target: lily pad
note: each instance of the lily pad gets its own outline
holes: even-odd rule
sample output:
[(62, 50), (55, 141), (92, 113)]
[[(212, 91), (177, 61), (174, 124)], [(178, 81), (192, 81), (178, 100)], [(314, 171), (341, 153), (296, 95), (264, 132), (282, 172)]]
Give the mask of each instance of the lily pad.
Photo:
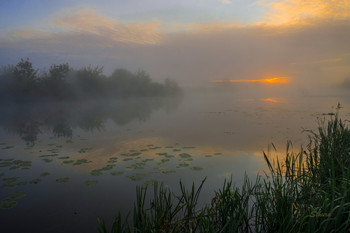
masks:
[(60, 151), (56, 148), (52, 148), (54, 149), (50, 149), (46, 150), (54, 154), (58, 153)]
[(3, 178), (2, 180), (7, 183), (11, 183), (16, 182), (19, 178), (20, 177), (17, 176), (13, 177)]
[(93, 149), (91, 148), (82, 148), (77, 152), (82, 153), (86, 153), (87, 151)]
[(188, 158), (192, 157), (190, 154), (186, 153), (182, 153), (178, 155), (182, 158)]
[(55, 157), (59, 155), (57, 154), (45, 154), (38, 157), (42, 157), (45, 158), (48, 157)]
[(203, 170), (203, 168), (195, 166), (195, 167), (190, 168), (195, 171), (199, 171)]
[(48, 172), (44, 172), (40, 174), (40, 176), (45, 177), (45, 176), (49, 176), (51, 174)]
[(5, 199), (12, 200), (17, 200), (22, 198), (26, 196), (26, 193), (23, 191), (16, 191), (12, 193)]
[(130, 170), (137, 169), (144, 169), (144, 167), (145, 163), (137, 163), (133, 164), (128, 167), (126, 168)]
[(149, 161), (153, 161), (155, 159), (145, 159), (141, 161), (144, 163), (145, 163)]
[(158, 184), (159, 182), (156, 180), (148, 180), (144, 182), (144, 184), (149, 185), (153, 185), (153, 186)]
[(116, 176), (123, 174), (125, 172), (117, 171), (115, 172), (111, 172), (111, 175)]
[(96, 170), (92, 170), (90, 173), (90, 175), (94, 176), (98, 176), (103, 175), (103, 172), (99, 169), (94, 169)]
[(214, 153), (214, 155), (222, 155), (222, 153)]
[(147, 173), (137, 173), (129, 176), (125, 176), (128, 178), (134, 181), (138, 181), (141, 180), (146, 177), (150, 175)]
[(87, 159), (78, 159), (80, 160), (76, 160), (76, 162), (72, 164), (75, 165), (79, 165), (87, 163), (88, 163), (92, 162), (87, 160)]
[(118, 159), (117, 157), (113, 157), (109, 158), (109, 159), (107, 163), (116, 163)]
[(74, 160), (67, 160), (62, 162), (64, 163), (62, 164), (70, 164), (74, 162)]
[(18, 201), (8, 200), (4, 199), (6, 200), (1, 200), (0, 203), (0, 209), (10, 209), (14, 208), (18, 203), (16, 202)]
[(174, 152), (178, 152), (182, 150), (180, 149), (173, 149)]
[(161, 173), (166, 174), (172, 173), (176, 173), (176, 171), (174, 170), (165, 170), (161, 171)]
[(63, 177), (65, 178), (60, 178), (56, 179), (56, 182), (60, 183), (64, 183), (69, 181), (71, 179), (68, 177)]
[(205, 155), (205, 157), (212, 157), (212, 155)]
[(178, 168), (182, 168), (187, 167), (190, 165), (186, 163), (180, 163), (177, 167)]
[(7, 167), (12, 166), (12, 163), (10, 162), (0, 162), (0, 167)]
[(10, 149), (15, 147), (13, 146), (7, 146), (5, 147), (1, 148), (3, 149)]
[(112, 164), (110, 164), (106, 166), (98, 170), (105, 171), (111, 170), (117, 165)]
[(29, 182), (25, 181), (21, 181), (16, 184), (18, 186), (25, 185)]
[(65, 159), (69, 159), (71, 157), (67, 156), (62, 156), (60, 157), (57, 158), (63, 160)]
[(193, 149), (197, 147), (192, 146), (186, 146), (182, 148), (185, 149)]
[(17, 185), (13, 183), (8, 183), (4, 184), (0, 187), (3, 188), (10, 188), (18, 186)]
[(51, 159), (46, 158), (42, 159), (44, 162), (48, 163), (54, 161)]
[(40, 179), (36, 178), (38, 179), (34, 179), (28, 182), (31, 184), (37, 184), (42, 181), (40, 180), (42, 179)]
[(131, 158), (127, 158), (123, 159), (123, 161), (129, 161), (134, 159)]
[(98, 180), (87, 180), (86, 182), (85, 180), (85, 185), (89, 186), (94, 185), (98, 183)]
[(141, 154), (141, 152), (135, 152), (130, 154), (128, 155), (130, 156), (134, 156), (132, 157), (137, 156)]

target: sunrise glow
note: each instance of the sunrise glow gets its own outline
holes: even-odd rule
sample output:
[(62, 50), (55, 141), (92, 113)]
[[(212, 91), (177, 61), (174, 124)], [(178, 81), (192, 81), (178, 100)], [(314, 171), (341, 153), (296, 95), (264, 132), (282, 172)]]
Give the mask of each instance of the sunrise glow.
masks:
[(256, 80), (215, 80), (212, 82), (219, 83), (258, 83), (275, 84), (284, 84), (289, 83), (289, 78), (285, 77), (273, 77), (275, 78), (271, 78)]

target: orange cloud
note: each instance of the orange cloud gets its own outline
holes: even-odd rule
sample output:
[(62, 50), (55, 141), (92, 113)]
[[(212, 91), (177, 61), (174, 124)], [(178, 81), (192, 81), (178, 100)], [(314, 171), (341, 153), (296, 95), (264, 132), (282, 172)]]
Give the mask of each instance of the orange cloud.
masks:
[(259, 3), (268, 7), (269, 7), (269, 11), (267, 15), (266, 14), (267, 23), (274, 25), (288, 24), (305, 23), (311, 20), (328, 19), (346, 19), (350, 17), (350, 0), (287, 0), (283, 0), (272, 2), (267, 2), (263, 0)]
[(84, 10), (79, 10), (70, 14), (62, 14), (59, 18), (52, 20), (56, 27), (57, 26), (62, 29), (69, 30), (76, 32), (91, 34), (97, 36), (108, 38), (113, 41), (118, 42), (123, 42), (145, 44), (155, 44), (160, 42), (161, 27), (161, 23), (154, 23), (150, 22), (144, 23), (127, 23), (119, 22), (115, 19), (104, 17), (98, 14), (97, 11), (90, 9), (82, 9)]
[(275, 84), (285, 84), (289, 82), (289, 79), (286, 77), (276, 77), (272, 78), (257, 80), (215, 80), (212, 82), (221, 83), (226, 83), (224, 82), (233, 83), (245, 83), (243, 82), (250, 83), (258, 83)]

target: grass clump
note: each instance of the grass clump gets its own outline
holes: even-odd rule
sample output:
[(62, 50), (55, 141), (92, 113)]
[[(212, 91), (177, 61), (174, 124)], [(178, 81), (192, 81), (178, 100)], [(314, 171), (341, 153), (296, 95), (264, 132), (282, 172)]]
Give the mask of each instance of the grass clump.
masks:
[(103, 220), (99, 220), (99, 233), (134, 232), (253, 232), (259, 233), (290, 232), (349, 232), (350, 226), (350, 131), (343, 121), (338, 118), (338, 114), (334, 114), (329, 121), (321, 121), (317, 131), (309, 131), (309, 142), (306, 148), (301, 148), (299, 152), (293, 152), (292, 144), (288, 141), (285, 157), (272, 160), (269, 153), (263, 153), (268, 170), (264, 176), (258, 176), (254, 182), (245, 177), (242, 187), (234, 186), (231, 181), (225, 181), (221, 189), (217, 190), (210, 203), (200, 207), (198, 205), (198, 200), (204, 181), (196, 189), (194, 184), (188, 191), (180, 181), (180, 194), (176, 195), (162, 185), (154, 183), (153, 194), (149, 192), (147, 186), (137, 187), (132, 222), (122, 219), (120, 214), (115, 218), (111, 228), (107, 228), (106, 224)]

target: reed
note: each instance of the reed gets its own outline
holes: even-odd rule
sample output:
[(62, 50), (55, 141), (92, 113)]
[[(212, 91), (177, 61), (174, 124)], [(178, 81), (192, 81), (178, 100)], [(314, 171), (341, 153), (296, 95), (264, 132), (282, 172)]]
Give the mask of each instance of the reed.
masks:
[(343, 121), (336, 114), (327, 121), (320, 121), (317, 131), (309, 131), (309, 142), (304, 150), (303, 146), (298, 153), (293, 152), (292, 143), (288, 141), (285, 157), (273, 160), (268, 153), (263, 153), (268, 170), (263, 177), (258, 175), (254, 183), (246, 177), (241, 187), (234, 186), (231, 181), (225, 181), (222, 188), (217, 191), (211, 201), (202, 207), (198, 208), (198, 199), (205, 180), (196, 189), (194, 183), (189, 191), (180, 181), (180, 194), (176, 195), (162, 185), (154, 185), (153, 196), (149, 199), (149, 203), (146, 208), (146, 201), (149, 194), (147, 186), (137, 187), (136, 196), (136, 201), (133, 212), (133, 223), (129, 225), (125, 219), (123, 223), (120, 214), (118, 214), (109, 230), (103, 220), (99, 220), (99, 233), (137, 232), (257, 232), (345, 232), (350, 231), (350, 131)]

